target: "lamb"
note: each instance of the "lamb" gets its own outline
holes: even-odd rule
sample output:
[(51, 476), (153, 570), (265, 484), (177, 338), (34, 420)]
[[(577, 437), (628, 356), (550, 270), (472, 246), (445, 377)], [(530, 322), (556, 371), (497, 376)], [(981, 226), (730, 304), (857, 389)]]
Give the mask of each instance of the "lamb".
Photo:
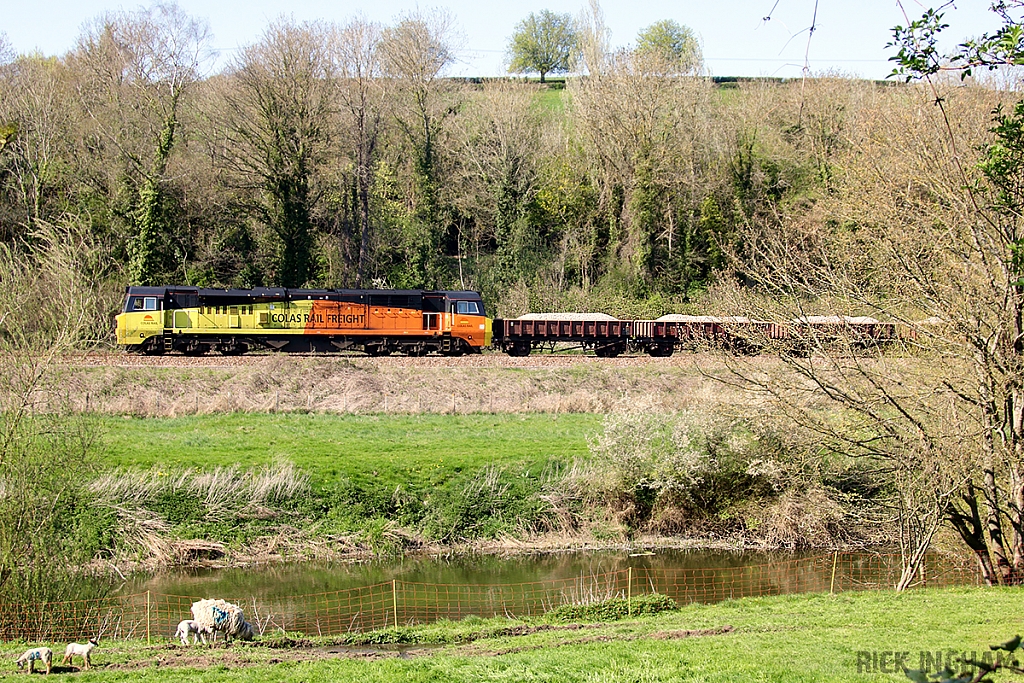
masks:
[(90, 638), (86, 644), (72, 643), (67, 645), (62, 664), (69, 664), (73, 665), (73, 658), (76, 656), (82, 657), (84, 664), (84, 669), (89, 670), (91, 662), (91, 651), (98, 646), (98, 640), (95, 638)]
[(223, 632), (227, 640), (234, 637), (244, 640), (252, 640), (254, 633), (252, 625), (244, 619), (244, 614), (241, 608), (236, 605), (218, 599), (216, 600), (201, 600), (192, 604), (191, 611), (195, 622), (208, 633)]
[(206, 629), (194, 620), (183, 620), (178, 625), (174, 636), (180, 639), (183, 645), (188, 645), (188, 639), (191, 634), (193, 640), (193, 644), (197, 644), (201, 640), (203, 644), (207, 644), (206, 635), (212, 635), (212, 632)]
[(41, 647), (28, 650), (17, 659), (16, 663), (19, 669), (24, 668), (25, 664), (28, 663), (29, 673), (34, 673), (34, 665), (36, 661), (41, 661), (44, 665), (46, 674), (51, 673), (53, 655), (52, 650), (46, 647)]

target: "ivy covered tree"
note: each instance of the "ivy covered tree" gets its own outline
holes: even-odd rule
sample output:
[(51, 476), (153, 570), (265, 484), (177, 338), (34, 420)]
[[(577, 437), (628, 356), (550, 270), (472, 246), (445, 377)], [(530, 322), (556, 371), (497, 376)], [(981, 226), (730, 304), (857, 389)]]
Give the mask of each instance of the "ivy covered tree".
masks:
[(569, 72), (572, 55), (577, 45), (577, 35), (572, 15), (555, 13), (548, 10), (542, 10), (539, 14), (532, 13), (516, 25), (508, 50), (509, 66), (509, 73), (540, 73), (540, 83), (544, 83), (547, 74)]
[(227, 96), (225, 160), (237, 183), (252, 193), (247, 196), (247, 209), (278, 238), (277, 272), (271, 281), (281, 286), (298, 287), (305, 285), (312, 279), (314, 270), (314, 213), (321, 200), (320, 173), (329, 153), (335, 109), (335, 64), (328, 49), (327, 28), (319, 23), (297, 24), (282, 20), (272, 25), (260, 42), (242, 50), (233, 71), (233, 87)]

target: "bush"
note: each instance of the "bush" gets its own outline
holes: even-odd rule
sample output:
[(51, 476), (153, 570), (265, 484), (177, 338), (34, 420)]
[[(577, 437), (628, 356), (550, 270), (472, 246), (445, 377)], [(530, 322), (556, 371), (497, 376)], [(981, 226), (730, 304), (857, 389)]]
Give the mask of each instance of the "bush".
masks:
[(521, 531), (533, 527), (543, 514), (546, 506), (539, 496), (541, 486), (537, 479), (523, 472), (518, 475), (498, 467), (487, 467), (469, 478), (454, 479), (439, 488), (430, 497), (424, 528), (429, 537), (446, 542), (474, 538), (492, 538), (503, 532)]
[(565, 604), (545, 614), (549, 619), (568, 622), (585, 621), (611, 621), (618, 620), (631, 616), (645, 616), (678, 609), (677, 603), (667, 596), (655, 593), (636, 596), (629, 600), (624, 597), (616, 597), (601, 601), (585, 604)]
[(704, 518), (717, 516), (732, 505), (759, 493), (772, 493), (772, 482), (750, 467), (761, 450), (757, 438), (743, 422), (694, 412), (666, 413), (646, 401), (639, 401), (624, 411), (610, 414), (605, 418), (603, 432), (590, 444), (594, 473), (592, 489), (608, 499), (618, 499), (622, 507), (624, 520), (635, 528), (649, 521), (656, 506), (663, 505), (682, 509), (691, 517)]

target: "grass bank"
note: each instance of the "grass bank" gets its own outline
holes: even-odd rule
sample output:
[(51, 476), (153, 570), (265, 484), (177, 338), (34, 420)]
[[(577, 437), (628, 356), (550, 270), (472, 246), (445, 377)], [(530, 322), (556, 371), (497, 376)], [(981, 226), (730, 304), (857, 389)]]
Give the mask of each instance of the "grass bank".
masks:
[(394, 415), (264, 414), (240, 413), (172, 418), (137, 418), (94, 416), (93, 425), (100, 438), (96, 448), (100, 470), (91, 487), (97, 501), (97, 524), (116, 557), (153, 557), (158, 565), (190, 560), (175, 549), (174, 539), (224, 544), (223, 550), (191, 544), (205, 553), (252, 555), (272, 537), (274, 552), (296, 558), (311, 551), (321, 557), (363, 552), (396, 553), (429, 543), (453, 544), (468, 538), (487, 539), (502, 534), (525, 534), (539, 530), (544, 513), (543, 491), (575, 462), (588, 457), (587, 437), (600, 427), (600, 417), (587, 414), (551, 415)]
[[(462, 621), (364, 634), (339, 640), (291, 639), (269, 634), (258, 642), (204, 650), (168, 643), (106, 642), (93, 654), (94, 669), (82, 680), (171, 682), (176, 681), (358, 681), (362, 683), (405, 681), (552, 681), (622, 683), (673, 681), (731, 682), (735, 681), (856, 682), (908, 680), (894, 671), (895, 652), (911, 668), (967, 653), (980, 657), (1021, 630), (1018, 588), (990, 589), (924, 589), (904, 593), (878, 592), (750, 598), (709, 605), (692, 605), (653, 616), (598, 623), (571, 624), (549, 618), (532, 621), (466, 619)], [(26, 645), (5, 644), (0, 650), (8, 673), (14, 673), (13, 659)], [(402, 652), (368, 646), (396, 642), (410, 644)], [(58, 651), (64, 644), (44, 643)]]
[(257, 355), (231, 359), (129, 356), (118, 354), (70, 359), (59, 370), (62, 382), (73, 388), (75, 408), (84, 412), (121, 415), (169, 417), (247, 412), (302, 412), (348, 414), (606, 413), (641, 396), (652, 399), (661, 410), (680, 410), (703, 404), (738, 409), (757, 400), (711, 379), (704, 373), (722, 369), (726, 360), (713, 354), (680, 354), (666, 359), (632, 358), (600, 359), (576, 355), (510, 358), (501, 353), (455, 358), (298, 357), (278, 355)]
[(604, 416), (587, 413), (420, 414), (232, 413), (171, 418), (93, 415), (99, 471), (89, 486), (96, 504), (83, 511), (81, 527), (96, 537), (98, 550), (116, 561), (134, 560), (154, 566), (209, 560), (323, 559), (354, 554), (393, 554), (416, 549), (492, 544), (497, 539), (513, 539), (540, 547), (691, 541), (695, 538), (766, 543), (775, 547), (808, 547), (863, 542), (866, 531), (848, 523), (847, 511), (873, 494), (851, 470), (864, 464), (841, 458), (806, 473), (778, 434), (754, 423), (700, 412), (659, 413), (648, 399), (639, 399), (628, 410)]

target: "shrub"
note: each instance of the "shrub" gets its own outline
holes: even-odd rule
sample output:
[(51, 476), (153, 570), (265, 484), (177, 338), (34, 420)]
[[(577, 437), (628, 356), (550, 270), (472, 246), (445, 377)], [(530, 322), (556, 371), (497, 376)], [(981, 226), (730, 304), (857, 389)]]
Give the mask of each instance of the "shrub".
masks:
[(430, 497), (424, 528), (429, 537), (442, 541), (452, 541), (473, 538), (492, 538), (503, 532), (513, 532), (532, 528), (543, 514), (546, 505), (539, 496), (541, 486), (538, 480), (524, 472), (517, 474), (498, 467), (487, 467), (468, 478), (453, 479), (439, 488)]
[(559, 606), (546, 614), (547, 618), (557, 621), (613, 621), (632, 616), (654, 615), (661, 612), (677, 610), (678, 606), (674, 600), (664, 595), (654, 593), (638, 595), (630, 599), (623, 597), (615, 597), (601, 601), (584, 604), (567, 604)]

